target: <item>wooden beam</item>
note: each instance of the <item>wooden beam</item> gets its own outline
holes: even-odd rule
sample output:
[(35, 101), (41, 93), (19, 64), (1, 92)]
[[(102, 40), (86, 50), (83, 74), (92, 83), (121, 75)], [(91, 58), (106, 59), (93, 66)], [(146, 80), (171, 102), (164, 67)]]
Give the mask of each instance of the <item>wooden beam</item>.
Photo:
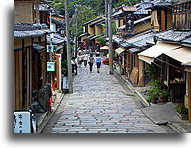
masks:
[(13, 109), (18, 110), (19, 110), (19, 104), (20, 102), (19, 97), (20, 99), (19, 94), (20, 96), (19, 89), (20, 84), (19, 81), (19, 51), (15, 51), (14, 53), (15, 67), (15, 108)]
[(188, 115), (189, 121), (191, 124), (191, 72), (188, 72)]
[(23, 97), (24, 99), (23, 94), (23, 81), (22, 83), (23, 79), (23, 55), (22, 50), (19, 50), (19, 59), (18, 57), (19, 63), (19, 85), (20, 83), (19, 90), (19, 109), (22, 109), (23, 103)]

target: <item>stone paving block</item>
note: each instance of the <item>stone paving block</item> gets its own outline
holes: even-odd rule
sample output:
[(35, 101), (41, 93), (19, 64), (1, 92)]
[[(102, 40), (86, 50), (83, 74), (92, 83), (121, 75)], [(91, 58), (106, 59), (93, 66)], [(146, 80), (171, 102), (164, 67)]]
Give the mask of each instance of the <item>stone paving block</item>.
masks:
[(89, 73), (88, 68), (79, 68), (78, 73), (74, 78), (74, 90), (73, 94), (66, 94), (61, 104), (58, 109), (61, 114), (58, 120), (54, 120), (55, 124), (51, 124), (51, 133), (128, 133), (165, 133), (166, 131), (162, 128), (156, 125), (143, 114), (136, 104), (134, 100), (136, 95), (128, 90), (124, 90), (114, 75), (108, 75), (109, 67), (105, 65), (101, 65), (101, 72), (98, 74), (95, 69), (92, 73)]

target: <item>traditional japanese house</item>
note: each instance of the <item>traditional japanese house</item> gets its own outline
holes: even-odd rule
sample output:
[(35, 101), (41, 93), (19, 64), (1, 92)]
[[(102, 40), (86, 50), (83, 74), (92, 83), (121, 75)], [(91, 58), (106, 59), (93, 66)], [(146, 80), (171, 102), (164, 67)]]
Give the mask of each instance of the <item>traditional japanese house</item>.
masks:
[(151, 25), (153, 29), (157, 32), (164, 31), (170, 29), (172, 26), (172, 0), (154, 0), (152, 4), (152, 8), (151, 21)]
[(42, 111), (47, 111), (50, 107), (48, 101), (52, 94), (50, 84), (48, 83), (47, 64), (49, 57), (46, 52), (46, 47), (47, 43), (46, 34), (52, 33), (51, 32), (46, 24), (40, 24), (40, 20), (39, 9), (34, 10), (34, 7), (39, 8), (39, 4), (43, 1), (39, 0), (15, 0), (14, 23), (15, 21), (14, 28), (14, 48), (15, 70), (15, 110), (28, 110), (29, 108), (33, 109), (36, 113), (39, 108)]
[(139, 55), (139, 59), (151, 64), (152, 63), (156, 65), (158, 65), (159, 71), (158, 77), (160, 78), (161, 83), (165, 85), (168, 89), (170, 92), (171, 96), (169, 97), (169, 101), (176, 103), (186, 104), (184, 103), (186, 103), (188, 99), (188, 95), (186, 95), (186, 80), (187, 74), (183, 65), (189, 62), (191, 58), (191, 50), (190, 46), (189, 39), (191, 35), (190, 20), (190, 11), (189, 11), (190, 1), (183, 1), (185, 2), (179, 1), (178, 3), (176, 0), (172, 7), (173, 8), (173, 12), (172, 16), (173, 20), (173, 29), (161, 32), (155, 35), (159, 43), (150, 48), (145, 51), (141, 52)]
[[(125, 28), (129, 26), (123, 25), (117, 29), (122, 31), (118, 34), (120, 35), (114, 35), (113, 38), (113, 43), (115, 51), (120, 57), (121, 55), (121, 60), (120, 64), (123, 72), (125, 74), (129, 77), (134, 67), (137, 67), (138, 70), (138, 58), (137, 53), (138, 53), (144, 49), (146, 49), (147, 44), (141, 45), (141, 41), (142, 43), (145, 42), (146, 44), (146, 36), (148, 37), (153, 36), (151, 32), (150, 23), (151, 25), (151, 16), (146, 16), (148, 17), (142, 18), (133, 22), (133, 25), (131, 33), (130, 33), (128, 38), (127, 33), (127, 32)], [(136, 42), (138, 41), (140, 42), (140, 46), (136, 46), (139, 44), (133, 45), (134, 42)], [(138, 77), (136, 78), (136, 82), (134, 81), (135, 83), (139, 82), (137, 81)], [(132, 51), (128, 51), (131, 47)], [(149, 41), (148, 39), (147, 41)], [(141, 37), (142, 36), (144, 37)], [(133, 48), (135, 49), (132, 49)]]
[[(48, 99), (51, 97), (50, 86), (47, 81), (47, 75), (46, 68), (47, 56), (45, 48), (46, 42), (46, 35), (49, 31), (47, 26), (45, 25), (41, 25), (41, 30), (38, 29), (38, 27), (30, 23), (15, 23), (14, 28), (14, 48), (15, 70), (15, 110), (26, 110), (33, 105), (34, 102), (39, 102), (42, 107), (42, 109), (47, 110), (49, 109), (48, 103)], [(38, 26), (40, 25), (39, 23)]]

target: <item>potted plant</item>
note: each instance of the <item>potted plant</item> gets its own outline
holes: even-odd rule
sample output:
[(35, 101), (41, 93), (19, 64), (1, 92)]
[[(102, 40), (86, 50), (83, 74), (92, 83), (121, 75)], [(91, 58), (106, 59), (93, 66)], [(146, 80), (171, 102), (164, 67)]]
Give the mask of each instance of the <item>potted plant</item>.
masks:
[(161, 86), (160, 85), (157, 80), (152, 80), (150, 83), (151, 86), (147, 93), (148, 96), (146, 100), (152, 102), (150, 103), (156, 104), (158, 102), (158, 98)]
[(159, 92), (159, 98), (160, 102), (165, 103), (163, 102), (167, 102), (168, 98), (169, 94), (170, 95), (168, 91), (165, 89), (161, 89)]
[(176, 108), (177, 115), (181, 118), (180, 119), (184, 120), (188, 120), (188, 108), (183, 105), (177, 105)]

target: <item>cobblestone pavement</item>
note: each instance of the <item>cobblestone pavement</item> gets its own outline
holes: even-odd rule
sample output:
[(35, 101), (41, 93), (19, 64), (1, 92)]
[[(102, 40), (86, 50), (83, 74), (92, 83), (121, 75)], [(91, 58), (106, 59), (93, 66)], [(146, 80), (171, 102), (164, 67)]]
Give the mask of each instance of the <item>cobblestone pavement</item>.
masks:
[(94, 64), (94, 68), (92, 73), (89, 72), (89, 67), (78, 68), (78, 75), (74, 79), (74, 94), (66, 94), (61, 104), (53, 118), (49, 122), (44, 129), (42, 133), (167, 133), (164, 129), (155, 124), (143, 114), (141, 110), (135, 103), (132, 93), (123, 89), (118, 80), (113, 75), (109, 75), (109, 67), (105, 65), (101, 65), (101, 72), (97, 73), (96, 69)]

